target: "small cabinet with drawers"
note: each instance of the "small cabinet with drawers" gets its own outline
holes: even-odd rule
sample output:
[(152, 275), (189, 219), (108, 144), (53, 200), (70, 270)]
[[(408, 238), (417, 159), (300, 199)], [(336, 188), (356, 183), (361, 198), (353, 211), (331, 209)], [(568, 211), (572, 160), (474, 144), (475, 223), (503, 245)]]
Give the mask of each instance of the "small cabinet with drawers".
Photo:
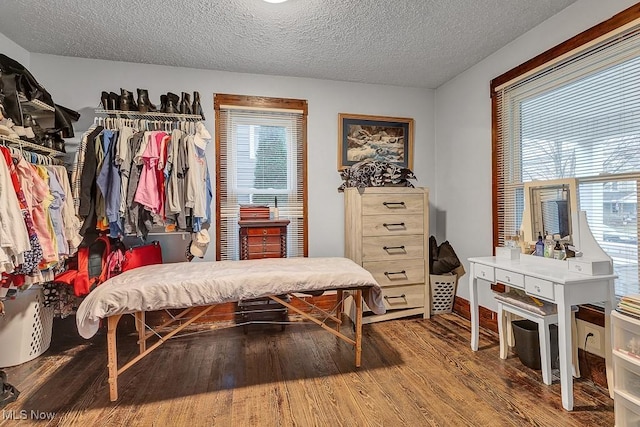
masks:
[(371, 273), (381, 286), (387, 313), (382, 315), (372, 315), (365, 306), (365, 323), (420, 314), (427, 319), (430, 313), (428, 243), (429, 234), (428, 197), (428, 190), (424, 188), (392, 187), (369, 187), (364, 189), (350, 188), (345, 189), (345, 256), (360, 264)]
[(255, 220), (240, 220), (239, 223), (240, 252), (239, 256), (241, 260), (250, 259), (273, 258), (284, 258), (287, 254), (286, 242), (287, 238), (287, 227), (290, 221), (288, 220), (278, 220), (259, 219)]

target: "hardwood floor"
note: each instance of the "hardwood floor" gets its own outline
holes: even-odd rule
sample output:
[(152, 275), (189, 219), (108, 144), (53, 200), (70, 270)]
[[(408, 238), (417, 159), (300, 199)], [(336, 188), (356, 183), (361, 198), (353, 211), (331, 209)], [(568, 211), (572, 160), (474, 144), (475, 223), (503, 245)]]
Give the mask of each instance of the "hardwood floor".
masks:
[[(614, 425), (613, 402), (606, 391), (587, 380), (577, 379), (574, 386), (575, 411), (569, 412), (562, 410), (558, 378), (550, 387), (542, 383), (540, 372), (524, 367), (514, 354), (506, 360), (500, 360), (497, 336), (489, 331), (481, 330), (480, 351), (472, 352), (469, 345), (469, 322), (453, 313), (425, 319), (412, 318), (364, 325), (362, 367), (355, 369), (353, 348), (314, 325), (290, 325), (283, 333), (276, 327), (253, 327), (246, 336), (240, 328), (225, 329), (171, 340), (119, 378), (120, 399), (113, 403), (109, 401), (106, 365), (106, 340), (104, 333), (88, 341), (78, 338), (72, 318), (55, 322), (53, 345), (43, 356), (19, 366), (6, 369), (9, 379), (21, 392), (19, 399), (0, 410), (0, 426), (37, 424), (33, 419), (19, 422), (7, 418), (31, 417), (31, 412), (56, 414), (51, 421), (37, 421), (38, 426), (106, 425), (205, 426), (548, 426), (610, 426)], [(119, 356), (122, 362), (137, 353), (136, 337), (130, 334), (119, 337)]]

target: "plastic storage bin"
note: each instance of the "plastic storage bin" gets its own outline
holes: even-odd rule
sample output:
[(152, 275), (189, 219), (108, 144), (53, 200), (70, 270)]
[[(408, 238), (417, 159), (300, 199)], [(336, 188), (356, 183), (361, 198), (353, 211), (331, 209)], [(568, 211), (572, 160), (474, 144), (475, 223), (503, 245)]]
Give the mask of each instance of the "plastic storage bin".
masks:
[(53, 309), (44, 307), (43, 303), (44, 299), (42, 288), (37, 285), (27, 290), (18, 293), (15, 299), (5, 301), (5, 316), (0, 318), (0, 367), (15, 366), (33, 359), (45, 352), (50, 347), (53, 321)]
[[(539, 370), (541, 369), (540, 347), (539, 340), (538, 324), (529, 320), (518, 320), (512, 322), (512, 326), (515, 339), (515, 348), (519, 358), (524, 365), (532, 369)], [(554, 369), (559, 369), (559, 361), (558, 338), (557, 325), (550, 325), (551, 368)]]
[(430, 275), (431, 307), (431, 314), (451, 313), (453, 309), (455, 295), (456, 295), (457, 282), (458, 276), (454, 274), (449, 275)]

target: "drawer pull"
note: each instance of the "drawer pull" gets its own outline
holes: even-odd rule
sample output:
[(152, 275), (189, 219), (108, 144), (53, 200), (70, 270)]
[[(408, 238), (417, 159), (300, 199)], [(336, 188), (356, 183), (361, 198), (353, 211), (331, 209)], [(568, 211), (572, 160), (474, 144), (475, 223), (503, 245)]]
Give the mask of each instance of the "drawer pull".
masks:
[(575, 269), (578, 271), (582, 271), (582, 267), (579, 265), (575, 265)]
[(385, 300), (396, 299), (406, 299), (406, 298), (405, 294), (402, 294), (398, 296), (389, 296), (385, 295), (384, 298)]
[(267, 234), (267, 230), (265, 229), (263, 229), (262, 232), (263, 234)]
[(383, 205), (388, 208), (391, 209), (404, 207), (406, 203), (402, 202), (383, 202)]
[(404, 244), (400, 246), (384, 246), (383, 249), (384, 250), (388, 252), (392, 250), (401, 250), (405, 252), (406, 252)]
[(541, 290), (540, 286), (536, 285), (535, 284), (534, 288), (536, 291), (536, 292), (540, 293), (541, 291)]
[(510, 282), (511, 280), (510, 276), (506, 275), (508, 276), (505, 276), (506, 281)]
[(483, 277), (487, 276), (486, 275), (485, 271), (481, 271), (482, 278)]
[(389, 278), (390, 275), (406, 275), (406, 271), (404, 270), (397, 272), (386, 272), (385, 270), (384, 275), (387, 276)]
[(383, 225), (385, 228), (396, 227), (405, 227), (405, 223), (403, 222), (399, 223), (383, 223)]

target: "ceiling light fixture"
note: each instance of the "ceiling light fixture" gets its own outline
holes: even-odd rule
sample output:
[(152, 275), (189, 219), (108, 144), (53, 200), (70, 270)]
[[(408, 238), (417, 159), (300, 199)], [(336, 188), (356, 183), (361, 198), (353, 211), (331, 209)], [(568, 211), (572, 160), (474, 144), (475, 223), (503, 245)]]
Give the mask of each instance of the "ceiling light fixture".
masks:
[(282, 3), (288, 0), (264, 0), (265, 2), (272, 3)]

